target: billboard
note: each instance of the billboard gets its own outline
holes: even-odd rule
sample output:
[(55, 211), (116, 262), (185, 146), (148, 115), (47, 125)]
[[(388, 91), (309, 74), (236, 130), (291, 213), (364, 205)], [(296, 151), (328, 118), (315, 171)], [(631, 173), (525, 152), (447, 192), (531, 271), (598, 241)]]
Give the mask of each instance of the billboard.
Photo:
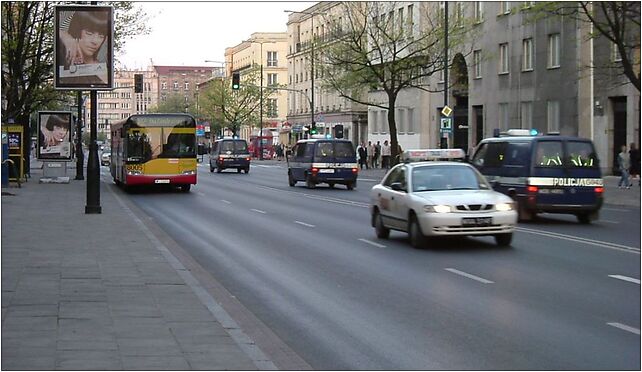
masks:
[(38, 116), (38, 126), (39, 130), (37, 150), (37, 158), (40, 160), (53, 160), (68, 161), (72, 159), (72, 143), (71, 139), (72, 125), (72, 112), (41, 111)]
[(113, 8), (109, 6), (55, 6), (55, 54), (54, 85), (55, 89), (78, 90), (108, 90), (113, 88)]

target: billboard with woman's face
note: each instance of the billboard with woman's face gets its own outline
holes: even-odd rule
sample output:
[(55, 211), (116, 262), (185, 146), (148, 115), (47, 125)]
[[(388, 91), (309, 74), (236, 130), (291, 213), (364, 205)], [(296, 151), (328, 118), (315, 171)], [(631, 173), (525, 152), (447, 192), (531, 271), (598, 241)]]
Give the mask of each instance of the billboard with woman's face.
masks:
[(113, 88), (113, 8), (109, 6), (57, 6), (55, 12), (55, 88), (59, 89), (82, 90), (105, 90)]
[(72, 131), (72, 116), (71, 112), (58, 112), (49, 111), (45, 112), (39, 112), (39, 131), (37, 153), (38, 160), (72, 160), (72, 139), (71, 135)]

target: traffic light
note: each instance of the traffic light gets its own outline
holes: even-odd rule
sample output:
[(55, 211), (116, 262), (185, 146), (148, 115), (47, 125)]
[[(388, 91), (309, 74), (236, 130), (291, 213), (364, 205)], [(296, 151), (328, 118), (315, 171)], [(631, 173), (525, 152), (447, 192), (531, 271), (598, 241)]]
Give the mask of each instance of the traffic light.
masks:
[(232, 74), (232, 89), (234, 90), (238, 90), (240, 87), (240, 73), (236, 72)]
[(134, 81), (135, 93), (143, 93), (143, 74), (135, 74), (134, 77), (135, 83)]
[(315, 125), (313, 124), (310, 130), (310, 135), (314, 135), (318, 134), (318, 131)]

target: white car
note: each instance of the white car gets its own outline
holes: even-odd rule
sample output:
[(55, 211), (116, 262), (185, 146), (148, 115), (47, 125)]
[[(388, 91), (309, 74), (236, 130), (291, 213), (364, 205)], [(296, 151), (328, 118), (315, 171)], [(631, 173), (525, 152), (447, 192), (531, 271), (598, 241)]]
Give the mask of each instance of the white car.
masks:
[[(391, 229), (407, 232), (411, 243), (414, 247), (421, 247), (429, 236), (480, 235), (493, 235), (498, 245), (503, 246), (510, 245), (518, 217), (515, 203), (510, 197), (494, 191), (483, 175), (467, 163), (443, 160), (463, 159), (465, 153), (460, 149), (448, 150), (408, 150), (403, 153), (404, 162), (397, 165), (388, 172), (380, 184), (375, 185), (371, 191), (371, 223), (379, 238), (388, 238)], [(438, 160), (414, 162), (414, 160)]]
[(101, 165), (106, 166), (110, 165), (111, 161), (111, 150), (109, 149), (107, 149), (103, 151), (101, 155)]

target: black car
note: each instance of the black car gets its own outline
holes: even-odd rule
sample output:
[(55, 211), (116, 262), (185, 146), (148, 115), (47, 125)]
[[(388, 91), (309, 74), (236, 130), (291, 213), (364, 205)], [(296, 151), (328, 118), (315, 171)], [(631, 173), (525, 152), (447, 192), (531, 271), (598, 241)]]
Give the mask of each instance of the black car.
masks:
[(219, 173), (228, 168), (236, 169), (239, 174), (243, 170), (246, 174), (249, 173), (250, 167), (250, 154), (248, 150), (248, 146), (246, 141), (242, 139), (229, 138), (225, 138), (216, 141), (213, 145), (210, 154), (210, 172), (214, 172), (215, 169), (217, 173)]

